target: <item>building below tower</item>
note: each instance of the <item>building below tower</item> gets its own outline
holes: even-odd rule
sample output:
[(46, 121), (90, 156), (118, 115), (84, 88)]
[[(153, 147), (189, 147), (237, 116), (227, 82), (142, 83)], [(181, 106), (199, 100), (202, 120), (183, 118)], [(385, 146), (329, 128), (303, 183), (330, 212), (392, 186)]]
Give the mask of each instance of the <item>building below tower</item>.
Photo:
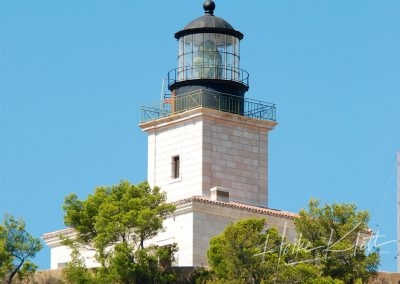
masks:
[[(293, 213), (284, 211), (259, 207), (231, 201), (227, 200), (224, 194), (225, 190), (220, 188), (213, 188), (211, 191), (211, 197), (195, 196), (174, 202), (177, 207), (173, 215), (167, 218), (164, 223), (165, 231), (159, 234), (146, 245), (153, 244), (160, 246), (167, 246), (177, 242), (179, 250), (175, 256), (176, 260), (173, 266), (190, 267), (206, 267), (208, 264), (206, 254), (209, 246), (209, 242), (211, 238), (221, 233), (228, 224), (247, 218), (266, 218), (268, 227), (277, 227), (281, 235), (293, 242), (296, 237), (296, 232), (293, 221), (297, 215)], [(62, 267), (71, 260), (70, 254), (71, 252), (70, 248), (61, 244), (60, 235), (70, 237), (74, 237), (74, 232), (71, 228), (46, 234), (43, 237), (46, 244), (51, 247), (51, 269), (57, 269)], [(87, 267), (95, 267), (99, 265), (95, 260), (93, 250), (87, 249), (82, 249), (81, 253), (84, 259)]]

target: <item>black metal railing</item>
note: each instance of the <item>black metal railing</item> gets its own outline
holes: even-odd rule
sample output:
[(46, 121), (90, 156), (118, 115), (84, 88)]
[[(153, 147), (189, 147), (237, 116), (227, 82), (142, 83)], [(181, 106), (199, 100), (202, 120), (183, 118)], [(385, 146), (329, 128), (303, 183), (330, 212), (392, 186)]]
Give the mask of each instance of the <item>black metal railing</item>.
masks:
[(192, 92), (181, 95), (177, 97), (172, 96), (159, 102), (144, 106), (141, 109), (141, 123), (166, 117), (196, 108), (204, 107), (214, 109), (225, 112), (233, 113), (244, 116), (261, 120), (269, 120), (276, 121), (276, 108), (274, 104), (246, 98), (233, 96), (228, 94), (212, 91), (200, 89)]
[(197, 66), (193, 65), (194, 66), (189, 66), (179, 67), (172, 70), (168, 72), (168, 87), (176, 83), (181, 81), (201, 79), (215, 79), (231, 81), (237, 82), (243, 84), (248, 87), (249, 83), (249, 73), (246, 71), (241, 69), (223, 65), (201, 65)]

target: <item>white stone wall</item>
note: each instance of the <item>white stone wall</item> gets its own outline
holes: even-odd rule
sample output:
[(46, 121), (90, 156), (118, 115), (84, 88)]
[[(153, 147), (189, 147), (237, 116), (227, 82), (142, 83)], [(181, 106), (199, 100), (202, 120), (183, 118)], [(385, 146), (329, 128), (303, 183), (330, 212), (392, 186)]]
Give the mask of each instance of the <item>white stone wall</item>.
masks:
[[(186, 197), (202, 194), (202, 119), (199, 117), (188, 120), (181, 121), (173, 123), (148, 131), (148, 180), (151, 186), (158, 185), (163, 191), (167, 192), (168, 201), (171, 202), (179, 200)], [(172, 156), (180, 156), (180, 177), (176, 179), (172, 179)]]
[[(174, 116), (145, 123), (140, 125), (148, 134), (148, 180), (150, 184), (160, 186), (163, 191), (167, 192), (168, 201), (175, 201), (194, 196), (205, 196), (210, 197), (210, 187), (221, 187), (228, 188), (230, 192), (230, 199), (239, 202), (260, 206), (267, 206), (268, 202), (268, 132), (277, 124), (272, 121), (263, 121), (246, 117), (205, 108), (199, 108)], [(172, 179), (172, 157), (179, 155), (181, 164), (180, 168), (181, 176), (177, 179)]]
[[(50, 254), (50, 269), (58, 269), (64, 267), (67, 263), (71, 261), (71, 253), (72, 251), (69, 247), (62, 244), (62, 240), (65, 238), (73, 239), (76, 235), (72, 229), (64, 229), (56, 232), (45, 234), (43, 238), (46, 244), (51, 247)], [(98, 263), (95, 259), (95, 251), (87, 248), (83, 248), (79, 250), (82, 259), (87, 267), (97, 267)]]
[(276, 227), (283, 236), (283, 234), (285, 229), (285, 236), (292, 241), (295, 239), (296, 235), (293, 219), (271, 216), (267, 216), (264, 214), (257, 213), (232, 207), (224, 206), (217, 206), (205, 203), (195, 203), (193, 208), (194, 214), (193, 224), (194, 230), (194, 240), (193, 245), (194, 249), (193, 266), (206, 266), (208, 265), (206, 253), (209, 247), (209, 242), (211, 238), (223, 232), (223, 231), (228, 224), (233, 223), (241, 219), (252, 218), (265, 218), (269, 227)]
[[(50, 269), (57, 269), (61, 268), (71, 261), (71, 250), (69, 247), (65, 246), (59, 246), (51, 249), (51, 264)], [(84, 249), (80, 250), (81, 256), (81, 257), (84, 261), (86, 267), (90, 268), (99, 266), (98, 262), (95, 259), (95, 251), (91, 250)]]
[(69, 262), (71, 259), (71, 255), (70, 257), (71, 251), (68, 247), (64, 246), (60, 246), (58, 247), (51, 248), (50, 258), (51, 256), (50, 265), (50, 269), (57, 269)]
[[(174, 265), (183, 267), (188, 266), (192, 266), (199, 267), (208, 265), (206, 253), (209, 247), (209, 242), (211, 238), (221, 233), (227, 225), (241, 219), (253, 217), (258, 218), (266, 218), (268, 226), (275, 227), (283, 234), (285, 229), (285, 237), (292, 241), (296, 238), (296, 233), (293, 221), (293, 217), (286, 217), (282, 215), (280, 211), (277, 211), (237, 204), (222, 202), (217, 202), (201, 197), (199, 198), (192, 198), (178, 203), (176, 211), (167, 218), (164, 222), (165, 230), (152, 239), (146, 242), (145, 245), (153, 244), (163, 246), (177, 243), (179, 248)], [(51, 246), (51, 269), (57, 269), (64, 265), (71, 260), (71, 250), (67, 247), (62, 245), (58, 234), (50, 234), (44, 238), (46, 243)], [(96, 267), (98, 264), (95, 259), (95, 251), (82, 248), (80, 252), (87, 267)], [(61, 234), (70, 236), (74, 235), (70, 228)]]
[(178, 253), (175, 256), (176, 259), (175, 266), (191, 266), (193, 262), (193, 232), (194, 234), (193, 225), (193, 213), (191, 210), (191, 206), (182, 206), (177, 208), (176, 212), (164, 221), (163, 226), (164, 224), (165, 231), (159, 233), (156, 237), (149, 241), (145, 244), (155, 244), (159, 246), (163, 246), (172, 244), (177, 242), (179, 249)]
[(268, 201), (267, 153), (268, 133), (267, 129), (259, 127), (234, 119), (230, 120), (205, 117), (204, 121), (203, 138), (203, 195), (208, 196), (210, 188), (217, 186), (220, 187), (228, 188), (230, 193), (229, 198), (238, 202), (260, 206), (267, 206)]

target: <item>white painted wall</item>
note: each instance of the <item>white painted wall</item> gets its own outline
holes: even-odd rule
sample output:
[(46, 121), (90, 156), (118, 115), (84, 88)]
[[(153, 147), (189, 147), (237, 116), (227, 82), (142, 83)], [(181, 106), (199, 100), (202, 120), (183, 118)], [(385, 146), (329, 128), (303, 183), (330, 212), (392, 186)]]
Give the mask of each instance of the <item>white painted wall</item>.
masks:
[[(178, 123), (173, 123), (148, 131), (148, 180), (151, 186), (158, 185), (163, 191), (167, 192), (168, 201), (172, 202), (195, 195), (201, 195), (202, 183), (202, 119), (200, 117), (189, 120), (181, 121)], [(180, 157), (180, 177), (176, 179), (172, 179), (172, 157), (177, 155)]]

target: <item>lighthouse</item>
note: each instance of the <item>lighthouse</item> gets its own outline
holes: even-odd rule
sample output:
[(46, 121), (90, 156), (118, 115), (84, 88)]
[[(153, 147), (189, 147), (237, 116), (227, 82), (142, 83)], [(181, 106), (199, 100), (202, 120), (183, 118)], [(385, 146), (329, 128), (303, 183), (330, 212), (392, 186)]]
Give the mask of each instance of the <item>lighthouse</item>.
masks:
[(245, 36), (225, 20), (215, 15), (215, 2), (206, 0), (203, 5), (204, 14), (188, 23), (183, 29), (174, 34), (178, 44), (177, 66), (168, 72), (168, 88), (170, 92), (159, 102), (142, 107), (140, 127), (148, 134), (148, 181), (153, 186), (157, 185), (167, 194), (168, 202), (176, 203), (177, 209), (173, 216), (165, 221), (166, 231), (151, 241), (159, 245), (166, 245), (173, 242), (177, 243), (179, 249), (177, 260), (177, 266), (207, 266), (206, 254), (210, 238), (222, 232), (226, 225), (239, 219), (251, 217), (267, 218), (269, 224), (285, 231), (289, 239), (294, 239), (295, 232), (292, 220), (296, 214), (268, 208), (268, 134), (277, 125), (274, 104), (251, 99), (245, 95), (249, 88), (249, 73), (241, 67), (240, 42)]
[[(177, 44), (177, 65), (167, 73), (169, 92), (158, 102), (142, 106), (139, 126), (148, 136), (148, 168), (147, 179), (151, 186), (158, 186), (167, 194), (167, 201), (176, 205), (176, 210), (166, 218), (163, 224), (165, 229), (152, 239), (147, 241), (144, 245), (170, 246), (177, 243), (178, 248), (173, 265), (183, 267), (198, 267), (207, 266), (207, 252), (211, 238), (221, 233), (227, 225), (245, 218), (265, 218), (269, 227), (275, 227), (289, 240), (294, 241), (296, 234), (293, 219), (298, 215), (294, 213), (268, 208), (268, 134), (277, 125), (275, 104), (251, 99), (245, 95), (249, 89), (249, 73), (241, 67), (240, 43), (244, 35), (223, 19), (215, 15), (216, 4), (212, 1), (205, 1), (203, 5), (204, 14), (190, 22), (181, 30), (175, 33)], [(72, 228), (45, 234), (43, 238), (47, 245), (51, 247), (51, 268), (56, 269), (62, 267), (71, 260), (71, 250), (63, 244), (59, 236), (73, 237), (75, 233)], [(92, 267), (98, 266), (92, 250), (82, 248), (80, 253), (85, 256), (85, 266)]]

